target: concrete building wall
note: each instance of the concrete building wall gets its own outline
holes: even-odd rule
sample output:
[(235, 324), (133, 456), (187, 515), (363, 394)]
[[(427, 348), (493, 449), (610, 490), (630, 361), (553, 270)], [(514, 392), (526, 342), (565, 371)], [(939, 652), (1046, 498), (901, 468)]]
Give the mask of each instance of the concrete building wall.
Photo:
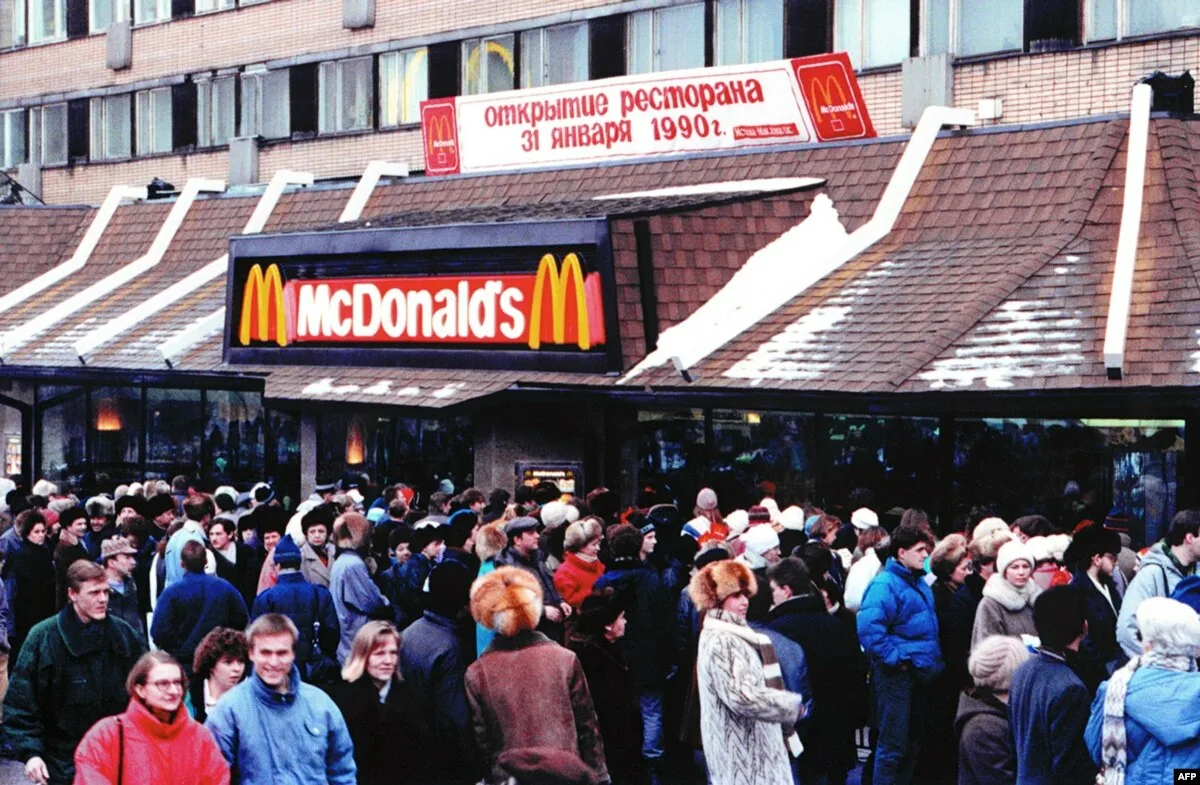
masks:
[(517, 461), (539, 462), (574, 461), (584, 462), (586, 488), (600, 485), (600, 457), (604, 454), (599, 432), (603, 418), (593, 417), (578, 408), (562, 404), (520, 404), (482, 410), (474, 415), (475, 447), (474, 486), (480, 488), (514, 488), (517, 481), (515, 470)]

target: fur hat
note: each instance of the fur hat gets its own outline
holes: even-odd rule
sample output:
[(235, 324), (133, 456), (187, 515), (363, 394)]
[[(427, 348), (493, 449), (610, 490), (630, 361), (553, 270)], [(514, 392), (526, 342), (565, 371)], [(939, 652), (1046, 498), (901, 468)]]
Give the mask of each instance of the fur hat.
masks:
[(1008, 691), (1013, 673), (1031, 655), (1019, 638), (1000, 635), (992, 635), (986, 637), (977, 644), (971, 653), (968, 664), (968, 671), (977, 686), (996, 692)]
[(994, 531), (987, 535), (973, 539), (968, 546), (968, 552), (974, 562), (986, 562), (995, 560), (1001, 547), (1009, 541), (1015, 539), (1008, 529)]
[(783, 529), (791, 531), (803, 531), (805, 522), (804, 512), (801, 507), (793, 505), (785, 509), (781, 512), (780, 521)]
[(622, 524), (611, 528), (605, 534), (612, 555), (617, 558), (637, 557), (640, 552), (644, 536), (642, 532), (631, 524)]
[(93, 496), (87, 500), (85, 507), (88, 517), (111, 517), (115, 516), (115, 505), (114, 501), (106, 496)]
[(556, 499), (543, 505), (540, 511), (541, 522), (546, 529), (553, 529), (565, 524), (574, 523), (579, 517), (579, 509)]
[(780, 539), (774, 529), (768, 526), (755, 526), (748, 530), (741, 538), (747, 552), (752, 553), (760, 557), (772, 549), (780, 546)]
[(977, 524), (972, 533), (972, 540), (978, 539), (999, 530), (1009, 530), (1008, 523), (997, 517), (989, 517), (982, 520)]
[(164, 513), (174, 511), (175, 507), (175, 501), (170, 495), (160, 494), (145, 500), (142, 505), (142, 511), (145, 517), (150, 518), (154, 518)]
[(532, 574), (522, 569), (510, 567), (500, 567), (476, 581), (471, 588), (470, 608), (473, 618), (480, 624), (502, 636), (511, 637), (521, 632), (535, 629), (541, 617), (543, 608), (543, 594), (540, 584)]
[(711, 610), (719, 607), (726, 598), (738, 592), (747, 592), (752, 595), (757, 592), (757, 583), (753, 572), (746, 564), (732, 560), (723, 560), (707, 565), (693, 577), (688, 587), (688, 591), (698, 610)]
[(1036, 565), (1035, 555), (1027, 545), (1016, 540), (1009, 540), (999, 550), (996, 560), (996, 574), (1003, 576), (1009, 566), (1014, 562), (1020, 560), (1026, 561), (1032, 570)]
[(739, 535), (747, 529), (749, 525), (749, 514), (744, 510), (735, 510), (723, 519), (730, 531), (730, 537), (734, 537)]
[(587, 543), (598, 537), (602, 536), (603, 532), (602, 524), (594, 518), (590, 518), (571, 523), (565, 531), (564, 540), (564, 549), (569, 552), (576, 552), (583, 548)]
[(853, 512), (850, 519), (851, 524), (858, 530), (864, 530), (879, 525), (879, 519), (877, 514), (872, 510), (863, 506)]

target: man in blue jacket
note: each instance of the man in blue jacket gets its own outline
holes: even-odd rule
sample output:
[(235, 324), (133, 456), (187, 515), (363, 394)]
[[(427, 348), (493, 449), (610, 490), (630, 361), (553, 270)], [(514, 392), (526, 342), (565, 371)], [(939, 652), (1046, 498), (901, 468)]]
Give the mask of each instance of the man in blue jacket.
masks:
[(302, 683), (295, 662), (295, 646), (300, 634), (293, 623), (282, 614), (267, 614), (257, 619), (246, 631), (252, 670), (251, 676), (225, 695), (206, 719), (206, 724), (231, 767), (231, 785), (355, 785), (357, 774), (351, 738), (342, 715), (330, 697), (316, 687)]
[(284, 536), (273, 551), (275, 562), (279, 569), (277, 584), (258, 595), (253, 604), (251, 621), (269, 613), (280, 613), (290, 618), (300, 631), (300, 636), (296, 649), (296, 664), (304, 681), (322, 686), (338, 679), (336, 653), (340, 638), (340, 626), (330, 592), (323, 586), (310, 584), (301, 573), (302, 557), (301, 551), (290, 537)]
[(939, 645), (938, 626), (932, 592), (925, 580), (924, 564), (935, 542), (927, 529), (913, 525), (901, 525), (892, 534), (889, 561), (867, 587), (857, 618), (857, 626), (860, 642), (871, 662), (877, 711), (876, 722), (878, 733), (873, 772), (873, 785), (907, 785), (911, 782), (922, 739), (926, 709), (926, 687), (944, 667)]
[(187, 541), (180, 552), (184, 577), (165, 588), (155, 609), (151, 629), (151, 637), (157, 647), (167, 651), (177, 658), (186, 672), (190, 677), (193, 655), (201, 640), (212, 630), (218, 627), (242, 629), (248, 621), (248, 612), (240, 592), (226, 580), (205, 574), (208, 552), (204, 545), (195, 541)]

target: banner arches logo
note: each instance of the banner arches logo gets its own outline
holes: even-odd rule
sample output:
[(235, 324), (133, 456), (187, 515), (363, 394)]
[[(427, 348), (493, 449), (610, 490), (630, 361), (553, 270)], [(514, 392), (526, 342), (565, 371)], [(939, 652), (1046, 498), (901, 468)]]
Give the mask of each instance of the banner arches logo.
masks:
[(433, 161), (440, 166), (446, 166), (448, 154), (447, 149), (454, 146), (455, 132), (452, 126), (452, 115), (440, 112), (435, 114), (426, 121), (428, 128), (426, 143), (427, 147), (426, 152), (427, 160)]
[[(239, 328), (239, 340), (243, 346), (248, 346), (252, 340), (265, 341), (274, 340), (280, 347), (287, 346), (287, 337), (282, 278), (278, 265), (272, 264), (268, 265), (265, 273), (260, 265), (256, 263), (250, 269), (244, 287)], [(272, 304), (274, 308), (274, 321), (270, 319)]]
[[(853, 115), (854, 109), (835, 109), (848, 103), (844, 89), (839, 81), (832, 76), (826, 76), (823, 83), (819, 76), (811, 80), (810, 87), (814, 101), (818, 107), (830, 107), (830, 125), (834, 131), (840, 133), (845, 130), (845, 124), (839, 116), (842, 112)], [(832, 94), (836, 91), (838, 98), (837, 104), (832, 101)]]
[(558, 344), (566, 343), (566, 317), (568, 286), (573, 284), (576, 309), (577, 339), (579, 348), (586, 351), (592, 346), (587, 294), (580, 260), (575, 253), (569, 253), (564, 256), (561, 267), (552, 254), (545, 254), (540, 261), (535, 281), (531, 306), (528, 344), (531, 349), (539, 349), (542, 342), (542, 314), (548, 282), (551, 301), (552, 329), (552, 342)]

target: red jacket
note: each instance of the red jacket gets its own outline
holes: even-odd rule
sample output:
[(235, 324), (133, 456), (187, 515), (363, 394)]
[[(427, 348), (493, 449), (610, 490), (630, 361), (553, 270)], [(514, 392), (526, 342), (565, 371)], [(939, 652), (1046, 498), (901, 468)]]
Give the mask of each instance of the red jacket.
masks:
[[(86, 733), (75, 752), (76, 771), (74, 785), (131, 785), (138, 782), (160, 785), (230, 785), (230, 770), (210, 732), (190, 717), (182, 705), (171, 723), (165, 725), (136, 699), (132, 699), (126, 711), (120, 715), (100, 720)], [(117, 771), (121, 770), (121, 783)]]
[(564, 601), (577, 610), (582, 602), (592, 591), (594, 584), (605, 571), (605, 567), (598, 559), (592, 562), (587, 562), (574, 553), (566, 552), (564, 561), (555, 572), (553, 580)]

